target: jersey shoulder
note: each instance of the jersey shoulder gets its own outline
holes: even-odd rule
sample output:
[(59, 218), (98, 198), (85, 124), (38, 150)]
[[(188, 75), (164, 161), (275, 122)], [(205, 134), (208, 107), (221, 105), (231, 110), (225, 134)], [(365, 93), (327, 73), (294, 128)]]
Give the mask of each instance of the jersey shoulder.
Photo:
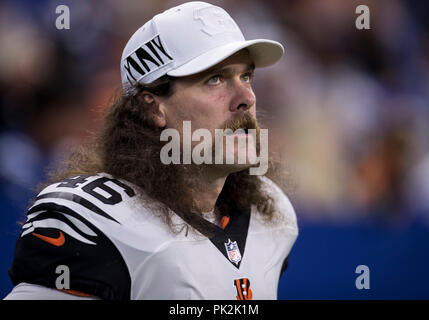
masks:
[(40, 209), (51, 209), (56, 210), (66, 208), (73, 210), (77, 210), (81, 215), (95, 219), (106, 219), (120, 224), (121, 215), (116, 214), (118, 211), (117, 207), (124, 208), (136, 194), (136, 192), (132, 186), (124, 181), (118, 180), (107, 174), (102, 173), (97, 175), (80, 175), (68, 178), (60, 182), (52, 184), (43, 189), (38, 195), (33, 205), (29, 211), (36, 211)]
[(135, 195), (135, 191), (127, 184), (102, 174), (94, 176), (80, 176), (72, 177), (51, 185), (41, 191), (27, 213), (27, 218), (16, 245), (14, 258), (9, 274), (14, 285), (25, 282), (45, 286), (49, 288), (70, 289), (99, 297), (105, 299), (129, 299), (131, 283), (130, 275), (124, 257), (113, 242), (105, 233), (105, 225), (122, 225), (112, 208), (124, 202), (126, 197), (131, 198)]
[(286, 227), (295, 233), (298, 233), (298, 229), (297, 218), (294, 208), (289, 198), (279, 187), (276, 183), (267, 177), (263, 176), (260, 176), (263, 186), (264, 191), (273, 199), (276, 210), (279, 217), (285, 223)]

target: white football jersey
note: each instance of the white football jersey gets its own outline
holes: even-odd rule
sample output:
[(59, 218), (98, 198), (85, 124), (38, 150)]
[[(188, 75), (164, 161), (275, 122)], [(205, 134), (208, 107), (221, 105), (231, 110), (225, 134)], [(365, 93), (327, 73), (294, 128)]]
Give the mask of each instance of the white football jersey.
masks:
[[(268, 178), (262, 177), (266, 189), (275, 200), (280, 219), (276, 224), (265, 224), (255, 207), (244, 210), (234, 210), (228, 213), (229, 223), (223, 228), (205, 220), (215, 235), (209, 239), (198, 232), (187, 232), (187, 227), (178, 233), (173, 233), (160, 217), (154, 214), (149, 205), (140, 199), (135, 188), (127, 182), (113, 178), (106, 173), (93, 176), (76, 176), (46, 187), (39, 195), (27, 214), (27, 219), (16, 245), (15, 257), (9, 272), (14, 285), (21, 283), (35, 284), (51, 288), (65, 288), (88, 294), (105, 299), (125, 300), (130, 299), (276, 299), (279, 279), (287, 264), (289, 253), (298, 235), (297, 221), (293, 207), (282, 191)], [(177, 215), (173, 213), (173, 224), (178, 226), (187, 224)]]

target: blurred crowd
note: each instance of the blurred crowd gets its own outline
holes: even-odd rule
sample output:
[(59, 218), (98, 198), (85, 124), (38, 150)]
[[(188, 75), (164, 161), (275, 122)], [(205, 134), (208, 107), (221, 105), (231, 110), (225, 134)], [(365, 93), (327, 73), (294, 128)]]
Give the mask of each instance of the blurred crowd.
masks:
[[(405, 224), (417, 218), (429, 222), (429, 98), (429, 11), (425, 1), (373, 0), (317, 0), (283, 1), (231, 0), (210, 2), (224, 7), (238, 23), (247, 38), (268, 38), (284, 43), (286, 55), (277, 65), (256, 71), (254, 87), (261, 122), (273, 129), (269, 149), (279, 151), (284, 158), (291, 198), (301, 221), (311, 220), (341, 222), (361, 220)], [(155, 14), (184, 1), (138, 0), (116, 1), (112, 0), (58, 1), (2, 0), (0, 4), (0, 198), (3, 232), (12, 233), (11, 223), (24, 217), (25, 209), (34, 193), (34, 189), (44, 178), (47, 170), (63, 159), (73, 147), (85, 142), (96, 129), (103, 111), (120, 88), (119, 64), (122, 50), (131, 34)], [(355, 7), (365, 3), (370, 9), (370, 30), (357, 30)], [(70, 30), (58, 30), (55, 26), (57, 6), (63, 4), (70, 8)]]

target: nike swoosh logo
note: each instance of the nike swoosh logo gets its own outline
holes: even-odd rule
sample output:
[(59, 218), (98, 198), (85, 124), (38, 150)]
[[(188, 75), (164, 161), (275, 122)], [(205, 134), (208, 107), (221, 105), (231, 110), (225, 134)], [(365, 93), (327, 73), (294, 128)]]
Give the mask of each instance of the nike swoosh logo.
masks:
[(46, 242), (58, 247), (64, 245), (65, 241), (65, 239), (64, 235), (60, 230), (60, 234), (58, 238), (54, 238), (42, 235), (35, 233), (33, 233), (31, 234)]

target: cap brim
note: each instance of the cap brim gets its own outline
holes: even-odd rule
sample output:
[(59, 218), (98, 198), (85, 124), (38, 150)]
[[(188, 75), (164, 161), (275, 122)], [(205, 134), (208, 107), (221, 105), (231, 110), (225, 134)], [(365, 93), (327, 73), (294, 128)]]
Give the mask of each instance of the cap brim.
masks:
[(243, 41), (231, 43), (211, 50), (193, 59), (181, 66), (166, 73), (171, 76), (178, 77), (192, 75), (204, 71), (219, 63), (240, 50), (247, 48), (249, 51), (250, 57), (257, 68), (264, 67), (271, 65), (278, 61), (282, 56), (284, 52), (283, 46), (279, 42), (262, 39), (257, 39), (255, 40)]

